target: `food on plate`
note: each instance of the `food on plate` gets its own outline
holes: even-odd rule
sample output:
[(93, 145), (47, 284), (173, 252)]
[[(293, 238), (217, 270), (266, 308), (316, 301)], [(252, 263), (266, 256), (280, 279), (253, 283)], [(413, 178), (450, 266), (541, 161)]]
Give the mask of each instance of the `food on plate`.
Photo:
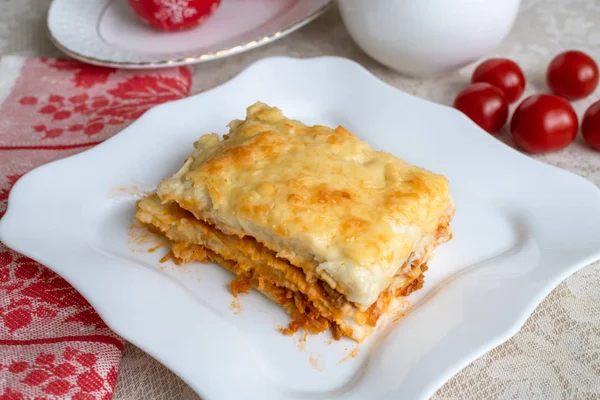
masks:
[(589, 56), (583, 52), (571, 50), (561, 53), (554, 58), (549, 65), (546, 76), (548, 85), (554, 94), (573, 100), (584, 98), (591, 94), (598, 85), (599, 77), (599, 71), (596, 62)]
[(130, 5), (133, 10), (140, 18), (151, 26), (166, 31), (178, 31), (192, 28), (200, 24), (213, 14), (220, 5), (221, 0), (128, 0)]
[(138, 203), (136, 218), (172, 241), (171, 256), (179, 263), (210, 260), (232, 271), (236, 276), (229, 286), (234, 295), (255, 288), (281, 305), (292, 316), (288, 334), (302, 328), (313, 334), (331, 329), (336, 339), (345, 336), (361, 341), (402, 302), (402, 297), (423, 286), (423, 273), (435, 247), (451, 238), (450, 222), (454, 214), (454, 205), (446, 178), (405, 162), (387, 153), (374, 150), (343, 127), (308, 126), (298, 121), (287, 119), (280, 110), (259, 102), (247, 108), (246, 120), (234, 120), (229, 125), (229, 133), (221, 138), (215, 134), (203, 135), (194, 145), (194, 150), (179, 171), (159, 184), (156, 193)]
[(508, 104), (502, 91), (489, 83), (479, 82), (470, 85), (459, 93), (455, 99), (454, 103), (454, 107), (462, 112), (483, 129), (490, 133), (496, 132), (503, 127), (507, 120), (508, 116)]
[(600, 151), (600, 101), (597, 101), (588, 108), (583, 116), (583, 120), (581, 128), (583, 137), (587, 144), (593, 149)]
[(540, 153), (558, 150), (567, 146), (575, 139), (578, 129), (578, 121), (576, 113), (570, 103), (565, 99), (559, 96), (544, 94), (529, 96), (518, 106), (513, 115), (510, 126), (512, 135), (517, 145), (521, 148), (532, 153)]
[(500, 89), (504, 94), (505, 98), (508, 103), (513, 103), (518, 100), (524, 91), (526, 83), (525, 77), (520, 67), (514, 61), (504, 58), (492, 58), (481, 63), (475, 70), (472, 76), (471, 83), (486, 82)]

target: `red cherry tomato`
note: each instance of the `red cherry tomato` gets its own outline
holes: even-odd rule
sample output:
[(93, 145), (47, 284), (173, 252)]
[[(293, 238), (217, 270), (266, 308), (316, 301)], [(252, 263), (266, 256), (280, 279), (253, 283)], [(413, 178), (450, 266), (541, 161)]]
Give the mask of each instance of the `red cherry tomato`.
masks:
[(508, 103), (514, 103), (522, 94), (525, 88), (526, 82), (524, 74), (518, 65), (514, 62), (508, 59), (500, 58), (493, 58), (485, 61), (476, 68), (472, 76), (472, 82), (486, 82), (502, 90)]
[(457, 96), (454, 102), (454, 107), (462, 112), (483, 129), (490, 133), (498, 131), (505, 123), (508, 117), (508, 105), (502, 91), (496, 87), (488, 83), (473, 83), (460, 92)]
[(596, 62), (586, 54), (579, 51), (566, 51), (555, 57), (551, 62), (547, 70), (547, 84), (554, 94), (573, 100), (584, 98), (592, 93), (598, 85), (599, 77), (599, 71)]
[(167, 31), (173, 31), (189, 29), (199, 24), (215, 12), (222, 0), (129, 0), (130, 6), (139, 17), (153, 27)]
[(577, 115), (568, 101), (562, 97), (545, 94), (529, 96), (518, 106), (513, 115), (510, 126), (512, 135), (517, 145), (521, 148), (532, 153), (542, 153), (561, 149), (567, 146), (575, 139), (578, 129), (578, 122)]
[(597, 101), (589, 107), (586, 111), (584, 115), (581, 129), (584, 139), (589, 146), (594, 149), (600, 151), (600, 101)]

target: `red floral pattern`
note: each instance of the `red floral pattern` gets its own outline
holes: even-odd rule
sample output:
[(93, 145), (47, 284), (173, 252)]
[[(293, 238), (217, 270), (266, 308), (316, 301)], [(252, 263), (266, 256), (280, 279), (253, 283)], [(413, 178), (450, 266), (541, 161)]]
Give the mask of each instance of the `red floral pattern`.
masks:
[[(0, 400), (45, 399), (110, 400), (116, 382), (123, 344), (122, 340), (108, 328), (86, 300), (60, 276), (31, 259), (12, 251), (0, 243)], [(137, 118), (153, 105), (187, 96), (192, 78), (187, 68), (135, 73), (85, 65), (71, 60), (27, 59), (22, 66), (21, 73), (0, 108), (0, 218), (5, 214), (10, 189), (25, 172), (46, 162), (69, 155), (107, 138)]]
[[(61, 148), (96, 144), (121, 130), (153, 106), (186, 96), (190, 90), (191, 76), (188, 68), (181, 67), (159, 72), (155, 71), (135, 72), (85, 65), (73, 60), (48, 60), (28, 59), (22, 67), (22, 73), (15, 83), (15, 88), (0, 108), (0, 113), (14, 117), (3, 123), (0, 139), (0, 148), (35, 148), (52, 146)], [(32, 85), (31, 77), (44, 77)], [(61, 87), (60, 93), (55, 87)]]
[[(163, 78), (155, 76), (133, 76), (115, 87), (107, 90), (105, 94), (92, 97), (83, 91), (66, 98), (59, 95), (51, 94), (42, 99), (30, 95), (22, 97), (19, 101), (20, 105), (35, 107), (38, 113), (45, 115), (49, 122), (31, 126), (35, 131), (43, 134), (43, 138), (57, 138), (66, 132), (75, 133), (81, 133), (91, 136), (103, 131), (106, 125), (120, 125), (138, 118), (151, 107), (165, 102), (181, 98), (189, 89), (189, 84), (180, 79), (172, 78)], [(85, 83), (80, 84), (81, 77), (75, 79), (75, 86), (88, 87), (94, 83), (90, 76), (85, 75)], [(109, 75), (100, 74), (99, 81), (104, 81)], [(80, 117), (84, 117), (85, 123), (80, 123)]]
[(7, 305), (0, 301), (0, 320), (4, 322), (4, 326), (11, 334), (20, 329), (27, 329), (33, 324), (45, 325), (46, 320), (50, 318), (61, 323), (78, 322), (86, 326), (93, 326), (97, 328), (106, 328), (105, 324), (94, 311), (87, 301), (80, 296), (77, 291), (62, 278), (41, 265), (30, 259), (8, 250), (0, 251), (0, 290), (11, 296)]
[[(93, 353), (86, 352), (79, 343), (69, 344), (60, 343), (51, 348), (47, 345), (43, 346), (54, 351), (52, 353), (46, 352), (38, 345), (33, 353), (22, 353), (15, 357), (6, 359), (7, 363), (0, 366), (0, 377), (14, 383), (13, 388), (8, 388), (0, 395), (0, 399), (53, 398), (88, 399), (110, 399), (118, 374), (118, 369), (116, 365), (110, 366), (101, 360)], [(121, 349), (110, 345), (113, 349), (113, 356), (119, 354)], [(36, 397), (29, 396), (33, 389), (36, 393)]]
[(41, 62), (45, 63), (50, 67), (60, 71), (73, 71), (74, 75), (72, 79), (75, 87), (82, 88), (92, 88), (94, 85), (105, 84), (111, 74), (117, 71), (116, 69), (83, 64), (75, 60), (65, 59), (50, 59), (42, 58)]

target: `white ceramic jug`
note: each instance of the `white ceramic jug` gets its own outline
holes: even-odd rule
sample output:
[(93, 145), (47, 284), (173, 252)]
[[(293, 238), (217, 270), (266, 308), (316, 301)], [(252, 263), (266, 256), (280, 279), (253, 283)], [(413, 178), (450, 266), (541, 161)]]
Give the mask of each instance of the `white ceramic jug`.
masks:
[(490, 53), (504, 38), (510, 30), (518, 12), (520, 0), (338, 0), (339, 8), (344, 22), (350, 34), (358, 45), (369, 55), (380, 62), (406, 75), (417, 77), (431, 77), (468, 64)]

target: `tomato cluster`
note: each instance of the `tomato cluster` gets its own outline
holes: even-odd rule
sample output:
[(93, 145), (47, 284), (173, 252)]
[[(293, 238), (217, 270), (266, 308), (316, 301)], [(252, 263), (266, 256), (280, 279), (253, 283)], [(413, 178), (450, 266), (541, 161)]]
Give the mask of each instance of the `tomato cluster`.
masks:
[[(510, 124), (510, 130), (516, 144), (524, 150), (533, 153), (540, 153), (562, 149), (575, 140), (579, 126), (577, 115), (569, 102), (587, 97), (597, 88), (599, 80), (599, 71), (596, 62), (586, 54), (579, 51), (570, 50), (557, 55), (549, 64), (546, 74), (547, 84), (553, 94), (537, 94), (528, 97), (520, 103), (513, 114)], [(526, 80), (521, 68), (512, 60), (501, 58), (493, 58), (485, 61), (478, 66), (473, 73), (470, 85), (458, 94), (454, 102), (454, 107), (461, 111), (487, 132), (494, 133), (503, 127), (507, 120), (509, 104), (516, 102), (525, 90)], [(583, 137), (591, 148), (600, 151), (600, 100), (588, 107), (584, 115), (581, 127)]]

